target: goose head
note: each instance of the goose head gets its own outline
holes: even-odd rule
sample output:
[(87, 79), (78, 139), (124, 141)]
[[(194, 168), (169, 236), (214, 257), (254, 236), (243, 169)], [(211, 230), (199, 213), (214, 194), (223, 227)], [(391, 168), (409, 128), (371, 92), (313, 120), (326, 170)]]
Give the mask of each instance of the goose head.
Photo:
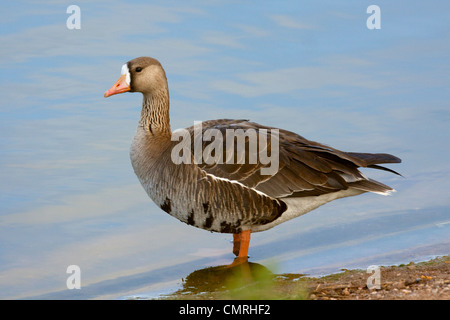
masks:
[(158, 60), (148, 57), (141, 57), (131, 60), (122, 66), (121, 76), (111, 88), (105, 92), (104, 96), (105, 98), (113, 95), (125, 92), (140, 92), (146, 96), (151, 96), (157, 94), (162, 90), (166, 93), (168, 90), (167, 79), (163, 68)]

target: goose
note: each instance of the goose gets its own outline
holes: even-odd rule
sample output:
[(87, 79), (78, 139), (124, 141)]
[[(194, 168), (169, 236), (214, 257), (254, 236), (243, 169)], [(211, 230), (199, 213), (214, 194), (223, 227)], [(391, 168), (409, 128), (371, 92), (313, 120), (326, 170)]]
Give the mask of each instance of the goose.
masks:
[[(122, 65), (120, 78), (103, 96), (107, 97), (126, 92), (140, 92), (143, 96), (141, 115), (130, 150), (130, 157), (133, 169), (146, 193), (163, 211), (189, 225), (213, 232), (233, 234), (234, 265), (247, 262), (251, 233), (264, 231), (309, 212), (328, 202), (341, 198), (353, 196), (367, 192), (388, 195), (396, 190), (390, 187), (367, 177), (357, 169), (361, 167), (378, 169), (400, 174), (379, 164), (402, 162), (399, 158), (389, 154), (346, 152), (307, 139), (295, 133), (285, 130), (262, 125), (243, 119), (224, 119), (203, 121), (199, 133), (204, 134), (208, 132), (222, 133), (223, 145), (227, 142), (227, 131), (232, 130), (246, 133), (251, 130), (259, 134), (258, 141), (266, 141), (265, 150), (278, 155), (277, 165), (271, 173), (263, 173), (262, 169), (269, 169), (269, 165), (260, 159), (249, 161), (250, 152), (244, 158), (230, 157), (225, 161), (219, 157), (216, 161), (194, 161), (195, 141), (200, 141), (196, 147), (204, 151), (216, 140), (204, 138), (196, 139), (196, 126), (185, 128), (183, 137), (192, 138), (185, 161), (174, 161), (173, 152), (180, 144), (180, 137), (173, 139), (177, 131), (171, 132), (169, 114), (169, 92), (166, 74), (160, 62), (152, 57), (138, 57)], [(249, 134), (241, 140), (244, 150), (249, 151), (252, 141)], [(232, 147), (222, 147), (225, 152), (233, 151)]]

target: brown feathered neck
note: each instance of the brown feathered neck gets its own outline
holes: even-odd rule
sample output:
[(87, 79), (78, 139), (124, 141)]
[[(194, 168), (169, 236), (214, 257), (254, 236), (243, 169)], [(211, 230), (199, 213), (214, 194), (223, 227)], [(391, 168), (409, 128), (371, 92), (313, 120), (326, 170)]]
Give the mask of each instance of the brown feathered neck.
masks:
[(159, 90), (150, 94), (144, 94), (143, 98), (141, 116), (139, 123), (144, 129), (155, 135), (166, 136), (171, 136), (170, 124), (169, 111), (169, 93), (167, 87)]

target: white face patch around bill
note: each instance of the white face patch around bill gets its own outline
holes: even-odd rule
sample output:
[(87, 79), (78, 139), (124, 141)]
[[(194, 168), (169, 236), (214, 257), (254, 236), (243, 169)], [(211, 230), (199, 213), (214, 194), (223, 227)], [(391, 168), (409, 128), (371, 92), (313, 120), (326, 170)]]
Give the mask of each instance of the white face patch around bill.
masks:
[(131, 82), (129, 70), (127, 64), (125, 64), (122, 66), (121, 73), (122, 75), (126, 75), (126, 81), (127, 85), (130, 85), (130, 81)]

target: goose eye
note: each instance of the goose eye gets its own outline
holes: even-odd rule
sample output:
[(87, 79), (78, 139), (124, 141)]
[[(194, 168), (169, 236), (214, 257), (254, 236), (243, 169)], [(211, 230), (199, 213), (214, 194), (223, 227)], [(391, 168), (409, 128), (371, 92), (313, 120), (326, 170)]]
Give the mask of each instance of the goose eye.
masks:
[(142, 67), (138, 67), (134, 70), (137, 72), (141, 72), (142, 71)]

